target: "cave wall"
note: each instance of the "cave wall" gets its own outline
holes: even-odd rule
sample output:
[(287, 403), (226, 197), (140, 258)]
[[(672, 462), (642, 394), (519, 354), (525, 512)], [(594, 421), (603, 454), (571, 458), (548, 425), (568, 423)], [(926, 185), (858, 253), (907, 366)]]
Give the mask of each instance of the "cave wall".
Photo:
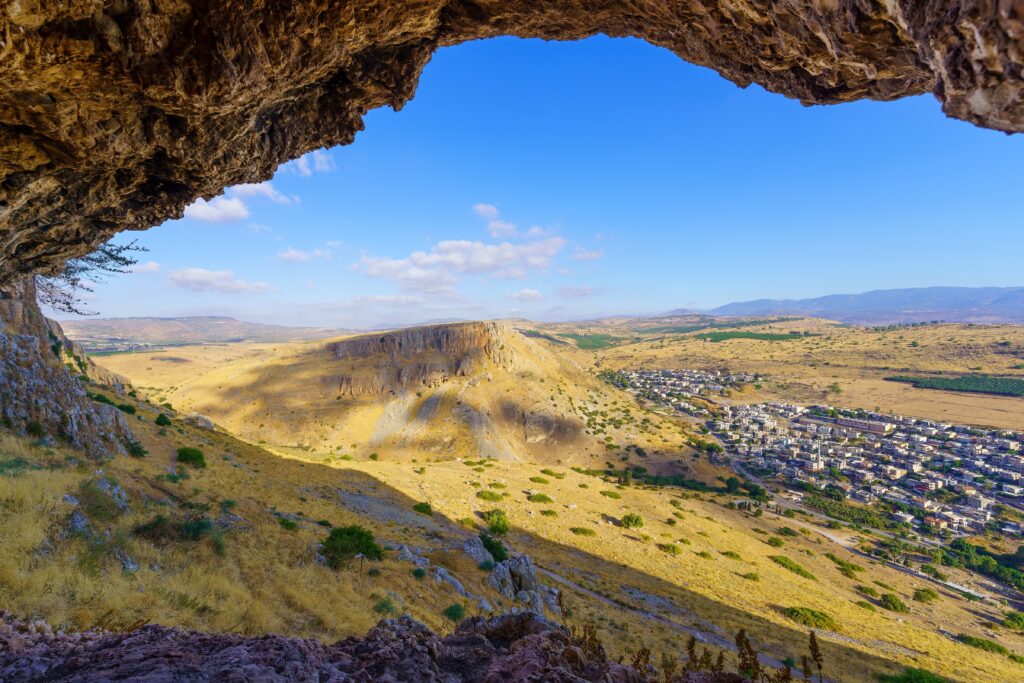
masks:
[(82, 255), (121, 230), (141, 230), (179, 216), (196, 197), (210, 198), (229, 185), (268, 179), (279, 164), (318, 147), (351, 143), (367, 110), (383, 106), (399, 108), (413, 96), (421, 70), (436, 49), (469, 40), (505, 35), (570, 40), (594, 35), (635, 36), (671, 50), (683, 60), (710, 67), (741, 87), (754, 83), (809, 104), (830, 104), (865, 98), (887, 100), (933, 91), (948, 115), (1009, 133), (1024, 130), (1022, 71), (1024, 63), (1024, 2), (1013, 0), (371, 0), (202, 0), (17, 0), (0, 8), (0, 285), (26, 273), (54, 271), (69, 257)]

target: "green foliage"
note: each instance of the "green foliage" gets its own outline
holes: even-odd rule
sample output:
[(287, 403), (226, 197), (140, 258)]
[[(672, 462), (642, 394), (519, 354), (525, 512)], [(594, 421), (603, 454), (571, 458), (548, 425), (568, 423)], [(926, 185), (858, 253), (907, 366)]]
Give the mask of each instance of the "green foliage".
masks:
[(741, 556), (735, 551), (721, 551), (722, 556), (735, 560), (742, 560)]
[(628, 513), (621, 518), (621, 525), (625, 528), (640, 528), (644, 526), (644, 519), (638, 514), (632, 513)]
[(856, 578), (856, 573), (864, 571), (863, 567), (857, 564), (850, 562), (839, 557), (830, 552), (823, 554), (835, 564), (837, 565), (841, 573), (848, 578)]
[(476, 497), (489, 502), (497, 502), (501, 501), (503, 497), (501, 494), (488, 490), (482, 490), (477, 492), (476, 493)]
[(121, 411), (127, 414), (136, 414), (137, 410), (135, 406), (131, 404), (124, 403), (122, 404), (117, 404), (116, 407)]
[(741, 574), (741, 578), (755, 582), (760, 581), (760, 575), (755, 572), (747, 572), (749, 573)]
[(1011, 630), (1024, 633), (1024, 613), (1010, 610), (1004, 614), (1003, 626)]
[(84, 481), (79, 488), (79, 497), (83, 510), (87, 516), (97, 521), (106, 522), (113, 520), (121, 512), (112, 496), (100, 488), (95, 481)]
[(506, 489), (507, 485), (503, 483), (499, 482), (492, 482), (488, 484), (489, 487), (495, 489)]
[(567, 334), (558, 334), (559, 337), (571, 339), (576, 342), (577, 348), (585, 350), (597, 350), (607, 348), (613, 346), (618, 342), (620, 338), (605, 334)]
[(541, 493), (534, 493), (529, 496), (528, 499), (530, 502), (537, 503), (552, 503), (553, 501), (551, 497), (545, 494)]
[(722, 331), (718, 332), (711, 332), (694, 335), (695, 338), (710, 342), (717, 343), (733, 339), (738, 339), (768, 341), (783, 341), (799, 339), (805, 336), (821, 336), (813, 334), (806, 334), (802, 335), (796, 334), (763, 333), (755, 332), (732, 331)]
[(931, 564), (922, 564), (920, 568), (921, 572), (926, 574), (941, 581), (947, 581), (948, 576)]
[(540, 515), (547, 517), (557, 517), (557, 511), (550, 509), (540, 510)]
[(607, 497), (611, 499), (621, 499), (621, 495), (615, 491), (603, 490), (600, 491), (600, 495)]
[(791, 559), (785, 556), (778, 555), (768, 556), (772, 561), (794, 573), (810, 580), (816, 580), (816, 578), (813, 574)]
[(597, 532), (593, 529), (588, 527), (571, 527), (570, 530), (573, 534), (581, 536), (595, 536)]
[(856, 605), (860, 607), (869, 611), (875, 611), (875, 608), (873, 604), (869, 602), (864, 600), (860, 600), (855, 602)]
[(170, 418), (164, 413), (159, 413), (154, 421), (156, 425), (161, 426), (170, 426), (171, 422)]
[(784, 541), (780, 538), (774, 536), (770, 536), (765, 542), (772, 547), (776, 547), (776, 548), (784, 546)]
[(953, 567), (970, 569), (1008, 584), (1020, 591), (1024, 591), (1024, 572), (1011, 565), (1008, 558), (995, 556), (980, 546), (976, 546), (959, 537), (936, 553), (938, 559), (942, 564)]
[(791, 607), (783, 611), (785, 616), (790, 619), (805, 626), (829, 630), (835, 630), (838, 625), (832, 617), (824, 612), (805, 607)]
[(488, 560), (484, 560), (478, 563), (478, 568), (485, 572), (489, 572), (493, 570), (496, 566), (495, 562)]
[(681, 548), (677, 545), (673, 543), (660, 543), (657, 547), (662, 551), (669, 555), (676, 556), (680, 555), (682, 552)]
[(139, 442), (133, 439), (129, 439), (125, 444), (127, 452), (131, 457), (142, 458), (146, 457), (148, 453), (147, 449)]
[(147, 522), (137, 525), (132, 529), (132, 533), (137, 536), (148, 540), (158, 546), (164, 546), (172, 542), (179, 541), (196, 542), (205, 538), (209, 538), (217, 555), (223, 555), (225, 551), (225, 541), (223, 536), (216, 528), (212, 521), (207, 516), (191, 517), (181, 520), (175, 520), (163, 514), (158, 514)]
[(1024, 397), (1024, 380), (1020, 379), (999, 377), (984, 375), (970, 375), (953, 378), (909, 376), (893, 376), (884, 378), (890, 381), (909, 383), (918, 388), (952, 391)]
[(798, 536), (798, 532), (791, 528), (786, 526), (781, 527), (776, 531), (782, 536), (787, 536), (794, 537)]
[(484, 548), (489, 552), (496, 562), (501, 562), (508, 559), (508, 553), (503, 543), (498, 539), (486, 533), (481, 533), (479, 537)]
[(46, 435), (45, 429), (40, 422), (33, 420), (26, 425), (26, 434), (34, 438), (41, 439)]
[(566, 475), (563, 473), (559, 473), (550, 469), (546, 468), (541, 470), (541, 474), (542, 474), (558, 479), (564, 479)]
[(193, 447), (181, 447), (177, 449), (177, 461), (195, 468), (205, 468), (206, 464), (204, 455), (201, 450)]
[(855, 587), (857, 591), (861, 592), (861, 593), (870, 597), (878, 597), (878, 591), (874, 588), (870, 586), (859, 585)]
[(499, 509), (496, 509), (483, 512), (483, 517), (491, 534), (498, 535), (506, 535), (510, 529), (510, 523), (504, 511)]
[(900, 528), (898, 524), (868, 508), (859, 507), (815, 493), (807, 493), (804, 497), (804, 503), (807, 507), (822, 512), (828, 516), (853, 524), (873, 528), (885, 530)]
[(537, 476), (529, 477), (529, 481), (539, 484), (549, 484), (550, 482), (549, 480), (543, 477)]
[(457, 623), (465, 618), (465, 609), (461, 603), (453, 603), (442, 612), (442, 616), (451, 621)]
[(1002, 645), (991, 640), (966, 634), (958, 634), (957, 640), (972, 647), (994, 653), (1000, 654), (1005, 656), (1010, 654), (1010, 651)]
[(292, 520), (285, 517), (279, 517), (278, 520), (279, 525), (285, 530), (294, 532), (298, 530), (299, 526), (296, 522)]
[(419, 502), (414, 504), (412, 508), (415, 512), (422, 514), (426, 516), (432, 516), (433, 514), (432, 506), (427, 502)]
[(939, 594), (934, 590), (930, 588), (916, 589), (913, 595), (913, 600), (919, 602), (927, 604), (933, 602), (939, 598)]
[(344, 566), (347, 562), (359, 554), (371, 560), (380, 560), (383, 556), (383, 551), (375, 541), (372, 533), (359, 525), (333, 528), (326, 539), (321, 542), (320, 549), (330, 567), (337, 570)]
[(948, 679), (942, 677), (922, 669), (914, 668), (907, 668), (899, 674), (878, 674), (879, 683), (949, 683)]
[(903, 613), (909, 612), (909, 607), (896, 595), (892, 593), (883, 593), (880, 598), (880, 605), (884, 608), (894, 612)]
[(426, 569), (419, 567), (417, 567), (411, 570), (411, 575), (418, 580), (423, 580), (426, 575)]
[(394, 616), (398, 614), (398, 610), (391, 599), (388, 597), (383, 597), (378, 600), (373, 607), (373, 611), (378, 614), (388, 616)]

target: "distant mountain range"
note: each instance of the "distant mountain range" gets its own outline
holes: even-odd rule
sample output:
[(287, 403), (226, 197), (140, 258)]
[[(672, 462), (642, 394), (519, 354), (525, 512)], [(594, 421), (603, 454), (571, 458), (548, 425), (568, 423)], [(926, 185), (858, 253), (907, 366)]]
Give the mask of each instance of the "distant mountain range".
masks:
[(870, 291), (859, 294), (838, 294), (806, 299), (788, 300), (765, 299), (727, 304), (703, 313), (726, 316), (798, 315), (822, 318), (857, 324), (888, 324), (932, 321), (988, 323), (1024, 323), (1024, 287), (982, 287), (978, 288), (956, 287), (929, 287)]
[(152, 317), (96, 319), (61, 321), (61, 325), (68, 337), (80, 343), (88, 350), (106, 350), (121, 344), (139, 344), (162, 345), (234, 342), (281, 342), (314, 340), (347, 334), (345, 330), (327, 328), (295, 327), (244, 322), (229, 317), (213, 316), (158, 318)]

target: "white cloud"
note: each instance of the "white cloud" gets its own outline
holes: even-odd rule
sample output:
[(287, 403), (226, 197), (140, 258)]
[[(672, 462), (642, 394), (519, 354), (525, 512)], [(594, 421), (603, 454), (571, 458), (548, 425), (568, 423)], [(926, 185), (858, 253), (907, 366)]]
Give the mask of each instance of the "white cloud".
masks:
[(275, 188), (269, 180), (264, 182), (253, 184), (243, 184), (232, 186), (228, 190), (232, 195), (240, 197), (265, 197), (276, 203), (283, 204), (291, 204), (293, 199), (285, 195)]
[(282, 165), (280, 168), (289, 173), (293, 173), (305, 177), (309, 177), (316, 173), (330, 172), (336, 169), (336, 163), (328, 152), (321, 150), (316, 150), (299, 157)]
[(564, 285), (558, 289), (558, 294), (561, 298), (570, 299), (584, 298), (593, 296), (599, 293), (596, 289), (586, 286), (576, 286)]
[(415, 252), (402, 259), (394, 259), (383, 257), (364, 256), (356, 266), (369, 276), (393, 279), (407, 289), (425, 291), (443, 291), (450, 290), (460, 274), (487, 274), (497, 277), (520, 277), (529, 269), (542, 269), (548, 267), (553, 259), (565, 246), (565, 240), (558, 237), (521, 244), (502, 243), (493, 244), (464, 240), (450, 240), (439, 242), (428, 252)]
[(170, 272), (169, 279), (174, 285), (197, 292), (216, 291), (226, 293), (236, 293), (264, 291), (270, 289), (270, 285), (263, 282), (250, 282), (235, 278), (233, 272), (229, 270), (221, 271), (213, 271), (201, 268), (188, 268)]
[(495, 205), (484, 203), (478, 203), (473, 206), (474, 212), (479, 216), (487, 221), (487, 226), (489, 234), (495, 238), (504, 238), (517, 236), (518, 232), (515, 224), (505, 221), (499, 219), (499, 211)]
[(276, 255), (279, 259), (290, 262), (307, 262), (319, 259), (329, 259), (333, 257), (335, 250), (341, 246), (341, 241), (329, 241), (323, 247), (319, 247), (311, 250), (302, 250), (296, 249), (290, 246)]
[(133, 273), (148, 273), (159, 272), (161, 268), (160, 264), (155, 261), (149, 261), (147, 262), (134, 265), (129, 270)]
[(243, 219), (249, 217), (249, 211), (244, 202), (236, 197), (218, 196), (208, 202), (200, 198), (186, 208), (184, 213), (185, 217), (204, 222), (225, 222)]
[(542, 293), (536, 289), (526, 288), (514, 293), (508, 294), (509, 298), (519, 301), (538, 301), (544, 298)]
[(582, 248), (577, 248), (572, 255), (571, 258), (575, 260), (596, 260), (601, 258), (604, 256), (604, 252), (600, 250), (589, 250)]
[(546, 236), (549, 232), (539, 226), (531, 226), (524, 234), (529, 237), (537, 237)]
[(260, 234), (272, 232), (271, 228), (264, 224), (252, 222), (247, 224), (245, 229), (249, 232), (253, 234)]

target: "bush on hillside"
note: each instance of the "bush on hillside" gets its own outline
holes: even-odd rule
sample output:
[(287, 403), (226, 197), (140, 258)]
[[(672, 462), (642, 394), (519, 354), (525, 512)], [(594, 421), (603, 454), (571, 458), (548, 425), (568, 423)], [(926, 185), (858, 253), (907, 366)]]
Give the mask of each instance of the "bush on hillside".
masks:
[(496, 509), (483, 512), (483, 517), (491, 534), (498, 535), (506, 535), (510, 529), (510, 523), (504, 511), (499, 509)]
[(640, 528), (644, 526), (643, 518), (638, 514), (632, 513), (628, 513), (621, 518), (621, 525), (625, 528)]
[(422, 514), (426, 516), (432, 516), (433, 514), (432, 506), (427, 502), (419, 502), (413, 505), (413, 510), (418, 513)]
[(454, 603), (442, 611), (442, 615), (449, 620), (457, 623), (465, 618), (465, 609), (460, 603)]
[(878, 680), (882, 683), (949, 683), (948, 679), (942, 677), (922, 669), (912, 668), (907, 668), (899, 674), (878, 674)]
[(171, 421), (165, 413), (161, 413), (157, 415), (154, 421), (156, 425), (165, 427), (171, 425)]
[(936, 591), (930, 588), (916, 589), (913, 596), (913, 600), (927, 604), (936, 601), (940, 596)]
[(528, 499), (530, 502), (537, 503), (552, 503), (553, 501), (550, 497), (544, 494), (540, 493), (534, 493), (529, 496)]
[(503, 497), (502, 495), (493, 491), (487, 490), (481, 490), (476, 493), (476, 497), (489, 502), (500, 502)]
[(196, 468), (205, 468), (206, 464), (204, 455), (202, 451), (193, 447), (181, 447), (177, 449), (177, 458), (178, 462), (189, 465)]
[(486, 533), (481, 533), (479, 537), (483, 546), (491, 555), (496, 562), (501, 562), (508, 559), (508, 553), (503, 543), (498, 539)]
[(768, 556), (772, 561), (794, 573), (811, 580), (816, 580), (816, 578), (813, 574), (791, 559), (785, 556), (775, 555), (777, 556)]
[(883, 608), (896, 612), (903, 613), (909, 612), (908, 606), (896, 595), (892, 593), (885, 593), (880, 598), (880, 603)]
[(972, 647), (994, 653), (1004, 655), (1009, 655), (1010, 651), (1002, 645), (991, 640), (965, 634), (958, 634), (957, 640)]
[(785, 616), (790, 619), (805, 626), (829, 630), (836, 630), (837, 624), (831, 616), (824, 612), (805, 607), (790, 607), (784, 611)]
[(375, 541), (372, 533), (359, 525), (352, 525), (333, 528), (325, 540), (320, 543), (320, 549), (329, 567), (338, 570), (357, 555), (362, 555), (369, 560), (380, 560), (384, 556), (381, 548)]
[(573, 534), (581, 536), (596, 536), (596, 530), (586, 527), (571, 527), (570, 530)]

